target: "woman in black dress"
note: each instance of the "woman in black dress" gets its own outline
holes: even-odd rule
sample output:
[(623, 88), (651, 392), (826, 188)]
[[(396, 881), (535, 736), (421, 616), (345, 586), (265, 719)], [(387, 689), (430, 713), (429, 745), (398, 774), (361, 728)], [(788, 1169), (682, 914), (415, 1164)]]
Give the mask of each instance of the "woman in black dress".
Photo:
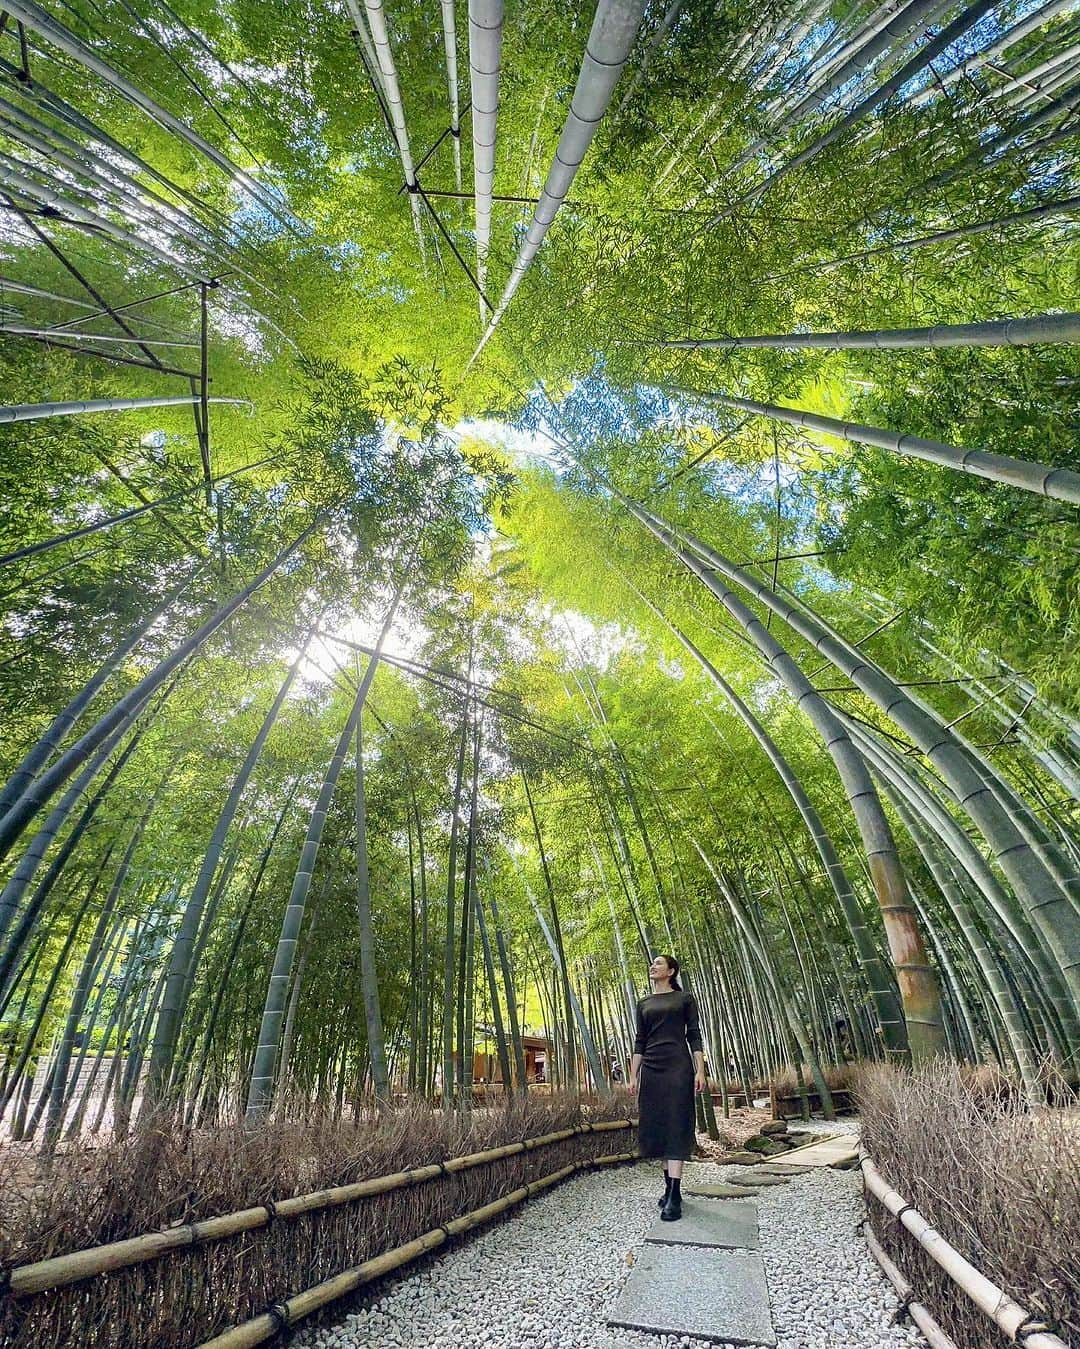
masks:
[(666, 1221), (681, 1219), (681, 1177), (684, 1160), (689, 1160), (695, 1140), (694, 1095), (707, 1086), (697, 1007), (692, 995), (681, 989), (678, 980), (679, 963), (673, 956), (659, 955), (650, 964), (652, 994), (638, 1001), (636, 1012), (637, 1029), (629, 1083), (631, 1092), (639, 1095), (638, 1149), (642, 1157), (664, 1157), (665, 1192), (661, 1204), (661, 1218)]

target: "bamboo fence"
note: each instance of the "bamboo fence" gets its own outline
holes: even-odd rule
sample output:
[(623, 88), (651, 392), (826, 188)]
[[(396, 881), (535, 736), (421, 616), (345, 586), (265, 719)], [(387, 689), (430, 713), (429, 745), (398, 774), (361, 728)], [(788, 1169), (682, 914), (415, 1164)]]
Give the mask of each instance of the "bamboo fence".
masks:
[[(270, 1317), (275, 1330), (509, 1208), (545, 1188), (594, 1164), (632, 1160), (632, 1150), (596, 1157), (597, 1135), (618, 1134), (636, 1127), (628, 1119), (583, 1124), (418, 1167), (284, 1199), (11, 1268), (0, 1275), (0, 1343), (13, 1349), (56, 1349), (77, 1342), (99, 1349), (133, 1349), (137, 1346), (258, 1343), (266, 1337), (225, 1339), (229, 1335), (249, 1336)], [(282, 1288), (298, 1286), (306, 1291), (278, 1304)]]
[(439, 1247), (452, 1237), (468, 1231), (577, 1173), (597, 1166), (635, 1160), (636, 1151), (602, 1156), (570, 1164), (514, 1191), (501, 1198), (430, 1230), (421, 1236), (359, 1266), (345, 1271), (274, 1305), (258, 1316), (204, 1343), (198, 1349), (242, 1349), (262, 1342), (330, 1303), (355, 1291), (360, 1287)]
[[(886, 1182), (865, 1150), (860, 1147), (860, 1164), (864, 1180), (864, 1189), (913, 1236), (919, 1245), (945, 1273), (951, 1282), (1013, 1343), (1022, 1344), (1027, 1349), (1069, 1349), (1068, 1345), (967, 1260), (914, 1208)], [(884, 1253), (875, 1239), (870, 1249), (891, 1279), (891, 1274), (882, 1259)], [(905, 1277), (896, 1270), (908, 1289), (902, 1296), (910, 1298), (911, 1288)], [(943, 1335), (938, 1343), (944, 1347), (954, 1343)]]

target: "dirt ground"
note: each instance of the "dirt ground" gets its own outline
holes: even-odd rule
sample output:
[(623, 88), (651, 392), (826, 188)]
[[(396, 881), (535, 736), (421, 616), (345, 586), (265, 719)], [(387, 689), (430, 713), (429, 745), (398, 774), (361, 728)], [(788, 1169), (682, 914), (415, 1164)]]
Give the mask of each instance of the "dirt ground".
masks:
[(761, 1126), (772, 1118), (769, 1109), (755, 1109), (751, 1107), (733, 1108), (729, 1118), (725, 1119), (717, 1108), (717, 1123), (721, 1136), (719, 1141), (713, 1142), (706, 1133), (697, 1132), (697, 1144), (707, 1159), (715, 1159), (734, 1148), (741, 1147), (746, 1140), (760, 1132)]

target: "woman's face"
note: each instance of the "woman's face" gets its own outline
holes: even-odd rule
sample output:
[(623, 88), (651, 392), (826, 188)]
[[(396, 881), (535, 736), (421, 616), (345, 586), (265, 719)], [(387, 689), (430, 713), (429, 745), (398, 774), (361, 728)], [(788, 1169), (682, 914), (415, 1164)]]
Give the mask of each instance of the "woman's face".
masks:
[(669, 979), (671, 975), (671, 968), (666, 960), (663, 956), (656, 956), (651, 963), (650, 968), (650, 979), (658, 981), (663, 981)]

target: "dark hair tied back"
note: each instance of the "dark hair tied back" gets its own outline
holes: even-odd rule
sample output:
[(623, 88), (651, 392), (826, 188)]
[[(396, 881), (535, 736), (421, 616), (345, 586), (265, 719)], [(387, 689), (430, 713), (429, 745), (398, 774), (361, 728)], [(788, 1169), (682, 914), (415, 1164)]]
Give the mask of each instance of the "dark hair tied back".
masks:
[(677, 991), (682, 991), (682, 987), (678, 978), (680, 967), (679, 961), (673, 955), (664, 955), (663, 957), (672, 972), (670, 978), (672, 988)]

